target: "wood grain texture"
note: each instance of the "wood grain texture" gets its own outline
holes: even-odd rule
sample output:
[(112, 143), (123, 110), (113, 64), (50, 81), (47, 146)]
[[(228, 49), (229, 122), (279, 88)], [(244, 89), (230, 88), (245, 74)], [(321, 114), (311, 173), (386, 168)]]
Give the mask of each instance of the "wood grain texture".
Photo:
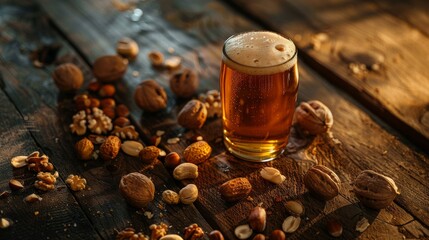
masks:
[[(429, 132), (428, 113), (429, 95), (426, 90), (429, 86), (427, 79), (428, 71), (422, 59), (427, 59), (429, 38), (420, 31), (402, 20), (386, 12), (373, 3), (366, 1), (346, 1), (334, 0), (321, 3), (317, 1), (298, 1), (276, 0), (265, 3), (254, 1), (250, 3), (240, 0), (233, 1), (237, 8), (251, 15), (263, 23), (267, 27), (293, 38), (300, 49), (300, 53), (311, 66), (316, 69), (330, 81), (346, 90), (377, 115), (410, 139), (425, 149), (429, 147)], [(352, 63), (368, 63), (359, 57), (374, 56), (382, 58), (379, 70), (364, 72), (357, 70), (353, 71)], [(414, 12), (415, 6), (410, 3), (401, 3), (401, 12)], [(323, 33), (329, 38), (325, 41), (316, 40), (319, 33)]]
[[(213, 158), (200, 166), (200, 177), (194, 182), (199, 186), (201, 196), (196, 205), (209, 223), (220, 228), (230, 240), (234, 238), (232, 229), (237, 225), (244, 223), (250, 208), (261, 202), (269, 211), (270, 221), (267, 232), (275, 228), (280, 228), (282, 220), (287, 216), (282, 203), (287, 199), (300, 199), (306, 206), (306, 218), (301, 229), (290, 238), (311, 239), (315, 236), (328, 237), (324, 225), (329, 218), (337, 218), (344, 219), (347, 230), (346, 236), (352, 238), (378, 238), (390, 235), (396, 237), (415, 237), (412, 232), (404, 230), (403, 226), (413, 222), (422, 229), (426, 229), (420, 222), (427, 222), (427, 211), (418, 211), (428, 199), (426, 182), (428, 158), (414, 152), (390, 134), (391, 129), (381, 127), (351, 99), (347, 97), (339, 90), (326, 83), (321, 77), (309, 69), (305, 64), (301, 63), (301, 81), (300, 100), (319, 99), (327, 103), (334, 113), (335, 123), (333, 134), (343, 144), (337, 145), (327, 136), (318, 138), (308, 149), (307, 154), (302, 153), (286, 157), (267, 164), (277, 167), (288, 177), (288, 181), (277, 187), (261, 181), (257, 171), (264, 165), (254, 164), (246, 164), (224, 153), (223, 144), (218, 140), (221, 136), (221, 127), (220, 120), (210, 120), (202, 129), (194, 132), (204, 135), (214, 149)], [(195, 68), (203, 81), (198, 92), (217, 87), (217, 82), (221, 44), (226, 37), (237, 32), (261, 28), (256, 25), (239, 17), (234, 12), (218, 2), (201, 1), (194, 4), (184, 1), (158, 1), (146, 11), (148, 15), (145, 19), (153, 29), (143, 31), (128, 21), (123, 14), (116, 12), (108, 2), (96, 1), (80, 1), (68, 2), (66, 6), (67, 12), (56, 11), (56, 4), (52, 1), (42, 0), (43, 6), (58, 26), (71, 40), (88, 59), (92, 59), (114, 48), (115, 40), (123, 36), (131, 36), (141, 44), (141, 53), (137, 61), (129, 67), (141, 74), (139, 78), (132, 77), (129, 72), (122, 83), (120, 98), (130, 106), (134, 117), (139, 120), (143, 132), (148, 138), (158, 130), (166, 130), (161, 147), (169, 151), (181, 152), (190, 143), (186, 140), (195, 133), (187, 131), (176, 124), (176, 114), (185, 101), (175, 99), (169, 90), (169, 108), (156, 114), (141, 112), (134, 104), (130, 95), (134, 86), (142, 79), (153, 77), (164, 86), (168, 86), (169, 73), (151, 68), (146, 58), (147, 51), (160, 50), (168, 55), (166, 50), (170, 47), (174, 48), (176, 54), (183, 57), (185, 66)], [(349, 183), (358, 172), (368, 168), (383, 172), (394, 177), (406, 192), (398, 198), (397, 203), (382, 211), (376, 212), (363, 208), (349, 191), (350, 187)], [(320, 163), (330, 166), (339, 173), (344, 183), (341, 196), (326, 204), (315, 199), (307, 193), (302, 184), (302, 174), (313, 162), (300, 159), (307, 155), (317, 158)], [(234, 204), (227, 204), (219, 198), (218, 186), (226, 180), (238, 176), (247, 176), (255, 187), (250, 196), (254, 199)], [(79, 25), (83, 21), (94, 26), (89, 29), (100, 29), (104, 26), (108, 26), (105, 31), (95, 31), (75, 37), (70, 24)], [(361, 235), (354, 230), (357, 221), (364, 216), (369, 219), (372, 224), (369, 230)], [(94, 53), (94, 49), (100, 48), (95, 41), (91, 42), (92, 34), (98, 34), (96, 39), (102, 39), (101, 43), (111, 40), (110, 48)], [(166, 139), (182, 135), (179, 144), (166, 144)], [(416, 178), (408, 176), (412, 173), (397, 171), (405, 166), (414, 173), (419, 173)], [(417, 221), (408, 211), (420, 216)], [(70, 19), (63, 21), (55, 21), (61, 17)], [(418, 189), (417, 193), (410, 192), (413, 187)], [(386, 159), (396, 159), (387, 163)], [(416, 195), (420, 200), (415, 202)]]

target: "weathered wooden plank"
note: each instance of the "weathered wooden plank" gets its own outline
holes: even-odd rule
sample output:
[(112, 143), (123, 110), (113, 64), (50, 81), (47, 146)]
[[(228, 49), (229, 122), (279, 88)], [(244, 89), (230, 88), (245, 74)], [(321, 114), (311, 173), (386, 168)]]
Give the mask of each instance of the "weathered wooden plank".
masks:
[[(382, 10), (373, 3), (366, 1), (342, 1), (334, 0), (321, 3), (317, 1), (297, 1), (275, 0), (266, 3), (254, 1), (250, 3), (240, 0), (235, 0), (234, 5), (263, 22), (266, 26), (293, 38), (308, 63), (322, 73), (328, 80), (345, 89), (382, 119), (425, 149), (429, 147), (429, 130), (428, 113), (429, 95), (427, 91), (429, 84), (427, 80), (428, 70), (424, 63), (429, 51), (426, 47), (429, 43), (429, 38), (408, 24)], [(367, 65), (365, 70), (360, 70), (355, 63)], [(379, 64), (372, 69), (373, 63)]]
[[(392, 229), (392, 234), (400, 237), (399, 226), (413, 220), (413, 217), (396, 205), (377, 213), (363, 209), (355, 204), (356, 200), (349, 192), (348, 182), (361, 170), (369, 168), (385, 172), (400, 179), (404, 177), (406, 181), (400, 181), (401, 187), (417, 186), (422, 192), (417, 193), (423, 202), (428, 198), (424, 185), (391, 167), (385, 169), (386, 163), (383, 159), (385, 147), (394, 147), (402, 151), (411, 151), (379, 126), (366, 114), (355, 105), (317, 75), (301, 64), (302, 86), (300, 92), (301, 99), (317, 98), (328, 103), (333, 110), (335, 118), (334, 136), (339, 138), (343, 146), (334, 145), (329, 138), (321, 138), (310, 150), (314, 150), (321, 162), (337, 170), (344, 182), (341, 197), (325, 205), (307, 194), (302, 184), (302, 174), (304, 166), (299, 165), (291, 157), (271, 162), (290, 178), (284, 185), (277, 187), (262, 182), (258, 174), (259, 168), (265, 165), (245, 164), (228, 155), (217, 155), (200, 167), (201, 175), (195, 182), (200, 187), (201, 197), (196, 205), (211, 223), (219, 226), (229, 239), (233, 239), (232, 230), (237, 224), (244, 222), (250, 207), (262, 202), (270, 210), (269, 230), (279, 227), (286, 214), (281, 201), (287, 199), (300, 198), (307, 207), (306, 216), (310, 219), (305, 222), (303, 229), (291, 237), (309, 239), (313, 238), (315, 233), (326, 237), (327, 233), (320, 229), (329, 217), (346, 218), (347, 237), (356, 237), (358, 233), (352, 230), (358, 218), (349, 219), (347, 213), (355, 213), (359, 216), (365, 216), (376, 223), (360, 237), (365, 238), (373, 238), (386, 233), (385, 229)], [(133, 70), (137, 70), (143, 74), (142, 79), (153, 75), (162, 85), (167, 86), (168, 74), (164, 72), (157, 72), (150, 67), (145, 57), (147, 51), (155, 49), (165, 51), (169, 47), (173, 47), (178, 55), (184, 56), (185, 66), (197, 68), (205, 80), (200, 90), (216, 86), (222, 40), (236, 32), (260, 28), (237, 16), (233, 12), (217, 2), (199, 2), (192, 5), (187, 2), (161, 1), (161, 16), (157, 15), (157, 5), (147, 10), (149, 15), (147, 22), (157, 30), (146, 32), (133, 31), (127, 19), (113, 9), (108, 2), (96, 1), (75, 1), (66, 8), (74, 10), (70, 13), (54, 11), (56, 7), (53, 1), (42, 1), (43, 5), (55, 22), (89, 59), (93, 59), (101, 53), (92, 54), (92, 46), (98, 44), (94, 41), (89, 45), (80, 43), (79, 39), (72, 36), (73, 28), (63, 22), (72, 21), (77, 26), (82, 18), (94, 25), (93, 29), (99, 29), (103, 26), (108, 26), (106, 31), (98, 31), (98, 38), (107, 39), (117, 39), (121, 36), (131, 36), (144, 46), (138, 61), (131, 66)], [(179, 107), (175, 105), (177, 100), (170, 96), (170, 107), (165, 111), (155, 114), (143, 113), (134, 106), (131, 98), (124, 89), (121, 98), (130, 103), (133, 115), (139, 119), (146, 134), (152, 134), (157, 130), (166, 130), (167, 135), (163, 140), (163, 148), (181, 152), (187, 143), (184, 139), (191, 134), (175, 124), (175, 119)], [(253, 202), (244, 201), (236, 204), (225, 204), (219, 197), (217, 190), (220, 183), (235, 176), (248, 176), (254, 185)], [(219, 119), (208, 123), (199, 131), (219, 153), (223, 145), (215, 140), (221, 136)], [(409, 156), (405, 153), (404, 162), (419, 163), (424, 170), (427, 166), (427, 158), (420, 155)], [(184, 136), (179, 144), (165, 145), (166, 139), (180, 133)], [(128, 74), (124, 84), (130, 89), (137, 84), (139, 80), (131, 78)], [(407, 192), (406, 204), (415, 207), (418, 202), (414, 202), (413, 195)], [(392, 159), (403, 157), (394, 150), (385, 153)], [(66, 21), (55, 21), (60, 16), (64, 17), (68, 15), (80, 16)], [(203, 59), (206, 67), (204, 72), (198, 67)], [(423, 173), (420, 179), (424, 179), (428, 173)], [(343, 210), (335, 211), (343, 206), (348, 206)], [(275, 197), (280, 197), (280, 202), (275, 202)], [(369, 146), (374, 150), (368, 155)], [(203, 56), (202, 60), (194, 56)], [(167, 9), (174, 9), (173, 14)], [(185, 29), (189, 34), (182, 34)], [(364, 132), (366, 137), (359, 137)], [(89, 43), (88, 38), (82, 42)], [(406, 231), (405, 236), (412, 235)], [(358, 129), (352, 132), (349, 128)], [(378, 163), (372, 166), (372, 161)], [(383, 219), (377, 222), (373, 219)], [(111, 42), (113, 48), (115, 40)]]
[[(74, 113), (72, 100), (73, 96), (60, 94), (54, 85), (50, 75), (54, 67), (49, 66), (44, 69), (37, 69), (32, 66), (25, 53), (21, 53), (19, 46), (23, 46), (28, 43), (33, 44), (41, 37), (53, 42), (58, 42), (62, 44), (63, 48), (61, 55), (72, 55), (76, 54), (67, 43), (56, 34), (49, 25), (42, 21), (44, 15), (32, 8), (27, 12), (23, 10), (19, 14), (10, 17), (20, 18), (18, 27), (4, 26), (13, 38), (16, 44), (2, 46), (2, 70), (6, 69), (8, 73), (5, 77), (5, 90), (22, 114), (32, 120), (33, 126), (37, 131), (32, 132), (32, 135), (42, 150), (52, 158), (52, 162), (57, 166), (62, 180), (70, 174), (78, 174), (86, 178), (88, 182), (89, 189), (81, 192), (73, 193), (91, 223), (79, 222), (76, 227), (86, 224), (97, 231), (103, 239), (113, 239), (117, 231), (131, 226), (149, 235), (149, 224), (164, 222), (171, 226), (169, 233), (181, 233), (185, 227), (195, 222), (202, 226), (208, 232), (212, 228), (206, 223), (193, 206), (165, 206), (161, 201), (161, 192), (166, 189), (179, 190), (177, 186), (163, 166), (158, 164), (154, 169), (145, 172), (153, 181), (157, 190), (155, 201), (142, 211), (128, 206), (120, 195), (118, 190), (119, 180), (125, 173), (142, 170), (143, 164), (135, 158), (128, 157), (122, 154), (118, 158), (114, 163), (100, 161), (82, 162), (77, 159), (73, 146), (79, 138), (72, 136), (68, 126)], [(86, 74), (86, 84), (92, 77), (88, 68), (79, 57), (74, 56), (73, 61), (77, 61)], [(146, 211), (154, 215), (150, 220), (142, 213)], [(35, 15), (26, 19), (27, 14), (33, 14), (32, 11), (36, 11)], [(73, 238), (79, 238), (79, 234), (73, 234)], [(51, 210), (46, 210), (47, 214)], [(40, 224), (35, 226), (40, 228)], [(41, 230), (42, 234), (47, 234)], [(92, 239), (97, 237), (88, 237)]]

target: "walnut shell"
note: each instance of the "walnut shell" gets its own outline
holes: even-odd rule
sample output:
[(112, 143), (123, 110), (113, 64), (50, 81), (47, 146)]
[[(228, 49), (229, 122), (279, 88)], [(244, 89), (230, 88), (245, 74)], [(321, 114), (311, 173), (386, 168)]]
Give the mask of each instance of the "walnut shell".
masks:
[(84, 79), (82, 72), (75, 64), (69, 63), (65, 63), (58, 66), (57, 66), (52, 75), (52, 77), (56, 86), (57, 86), (60, 91), (66, 92), (73, 91), (77, 90), (82, 86)]
[(99, 149), (100, 155), (103, 160), (112, 160), (118, 155), (121, 145), (121, 140), (116, 136), (108, 136), (105, 141), (105, 142), (102, 143)]
[(339, 194), (340, 184), (341, 182), (338, 176), (330, 169), (324, 166), (320, 165), (316, 165), (308, 170), (304, 177), (304, 183), (307, 188), (313, 193), (317, 196), (322, 198), (325, 200), (329, 200), (333, 198)]
[(158, 111), (167, 108), (167, 95), (163, 87), (159, 85), (156, 81), (152, 80), (145, 80), (137, 86), (135, 90), (134, 97), (136, 104), (142, 109), (147, 111), (152, 112)]
[(191, 163), (198, 164), (199, 164), (205, 161), (210, 157), (212, 150), (212, 149), (208, 143), (204, 141), (198, 141), (190, 145), (184, 150), (183, 155), (186, 161)]
[(199, 80), (197, 74), (193, 70), (187, 69), (183, 69), (182, 71), (175, 74), (171, 77), (169, 82), (172, 92), (177, 96), (183, 98), (188, 98), (192, 97), (195, 93), (197, 89), (199, 84)]
[(313, 135), (324, 133), (328, 131), (332, 127), (333, 123), (333, 116), (329, 108), (319, 101), (314, 100), (307, 102), (302, 102), (296, 109), (293, 120), (293, 124), (299, 126), (303, 130)]
[(119, 189), (122, 195), (129, 204), (137, 208), (143, 208), (147, 206), (149, 202), (150, 202), (154, 199), (155, 187), (151, 179), (140, 173), (134, 172), (126, 175), (121, 178), (119, 186)]
[(225, 201), (232, 202), (240, 200), (248, 196), (252, 189), (252, 185), (250, 183), (247, 178), (234, 178), (222, 184), (219, 189), (221, 196)]
[(125, 73), (128, 65), (128, 61), (116, 55), (106, 55), (96, 59), (93, 65), (93, 74), (100, 82), (104, 83), (108, 83), (115, 82), (121, 79)]
[(197, 100), (193, 99), (195, 100), (190, 100), (182, 109), (179, 113), (178, 116), (178, 123), (182, 126), (189, 129), (197, 129), (202, 127), (206, 120), (207, 116), (207, 110), (205, 106), (201, 101)]
[(381, 209), (386, 207), (390, 205), (396, 197), (400, 193), (393, 179), (371, 170), (365, 170), (360, 173), (352, 183), (353, 187), (353, 191), (362, 204), (367, 207), (375, 209)]
[(92, 142), (87, 138), (83, 138), (75, 144), (75, 149), (78, 156), (81, 160), (90, 160), (94, 151), (94, 146)]

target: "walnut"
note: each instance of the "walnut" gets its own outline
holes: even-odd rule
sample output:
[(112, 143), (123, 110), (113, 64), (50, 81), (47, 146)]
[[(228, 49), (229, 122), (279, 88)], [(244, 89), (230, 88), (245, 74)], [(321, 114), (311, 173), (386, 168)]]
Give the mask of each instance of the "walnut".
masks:
[(86, 94), (80, 94), (74, 97), (74, 103), (77, 110), (83, 110), (88, 109), (91, 105), (91, 98)]
[(83, 135), (85, 134), (87, 129), (86, 124), (86, 114), (84, 110), (82, 110), (73, 116), (73, 123), (69, 125), (72, 132), (78, 135)]
[(158, 111), (167, 108), (167, 95), (163, 87), (159, 85), (156, 81), (152, 80), (145, 80), (137, 86), (135, 90), (134, 97), (136, 104), (142, 109), (147, 111), (152, 112)]
[(209, 90), (207, 93), (199, 95), (199, 100), (203, 102), (205, 105), (207, 109), (207, 116), (208, 118), (217, 117), (221, 117), (222, 115), (222, 111), (221, 96), (219, 91), (217, 90)]
[(44, 183), (46, 182), (40, 181), (36, 181), (34, 185), (37, 189), (44, 191), (48, 191), (56, 189), (55, 188), (54, 184)]
[(159, 225), (153, 224), (149, 226), (149, 228), (151, 231), (151, 233), (150, 240), (157, 240), (166, 235), (167, 234), (168, 226), (164, 223), (161, 222)]
[(100, 82), (104, 83), (108, 83), (115, 82), (121, 79), (125, 73), (127, 69), (128, 65), (128, 60), (124, 59), (117, 55), (106, 55), (96, 59), (93, 65), (93, 74)]
[(184, 229), (184, 240), (194, 240), (202, 238), (204, 236), (204, 232), (203, 229), (196, 224), (194, 223)]
[(70, 187), (73, 191), (80, 191), (86, 188), (86, 186), (87, 182), (85, 178), (79, 177), (81, 176), (70, 174), (66, 180), (66, 182)]
[(35, 152), (27, 157), (28, 169), (33, 171), (36, 172), (48, 172), (52, 171), (54, 167), (53, 167), (52, 163), (49, 162), (49, 157), (45, 155), (39, 156), (39, 152)]
[(312, 135), (324, 133), (328, 131), (332, 127), (333, 123), (333, 116), (329, 108), (319, 101), (315, 100), (307, 102), (302, 102), (296, 109), (293, 119), (293, 124), (300, 127), (303, 131), (307, 132)]
[(87, 116), (88, 126), (88, 127), (92, 133), (99, 134), (105, 134), (111, 130), (113, 126), (110, 118), (105, 115), (101, 109), (97, 108), (93, 108), (92, 110), (92, 114)]
[(169, 82), (172, 92), (177, 96), (183, 98), (189, 98), (193, 95), (194, 95), (198, 87), (199, 83), (198, 75), (193, 70), (189, 69), (183, 69), (182, 71), (175, 74), (171, 77)]
[(150, 240), (144, 234), (139, 232), (137, 233), (136, 233), (134, 228), (125, 228), (125, 229), (118, 233), (116, 237), (116, 240)]
[(61, 92), (62, 91), (66, 92), (78, 90), (82, 85), (84, 80), (82, 72), (75, 64), (69, 63), (65, 63), (58, 66), (57, 66), (52, 75), (55, 84)]
[(115, 135), (125, 140), (125, 139), (136, 140), (138, 139), (139, 133), (136, 131), (134, 126), (130, 125), (130, 126), (121, 127), (117, 126), (114, 127), (114, 129), (111, 134)]
[(47, 184), (55, 184), (56, 182), (57, 175), (56, 177), (55, 174), (54, 174), (47, 172), (40, 172), (37, 174), (37, 178), (41, 181)]

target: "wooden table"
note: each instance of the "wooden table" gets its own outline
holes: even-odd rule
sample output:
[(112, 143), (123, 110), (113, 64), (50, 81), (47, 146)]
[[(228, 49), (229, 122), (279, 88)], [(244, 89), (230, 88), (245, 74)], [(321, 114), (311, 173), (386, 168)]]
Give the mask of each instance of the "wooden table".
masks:
[[(374, 1), (340, 0), (316, 1), (312, 0), (294, 1), (285, 0), (253, 1), (235, 0), (231, 1), (211, 0), (192, 1), (162, 0), (141, 4), (144, 14), (140, 22), (130, 22), (126, 13), (117, 11), (110, 1), (71, 0), (67, 1), (43, 0), (27, 3), (23, 1), (1, 0), (0, 5), (0, 154), (0, 192), (9, 191), (8, 182), (13, 178), (24, 181), (25, 188), (0, 198), (0, 217), (11, 219), (13, 226), (0, 230), (0, 239), (114, 239), (118, 231), (130, 227), (149, 235), (149, 225), (164, 222), (170, 226), (168, 232), (181, 234), (186, 226), (196, 222), (207, 234), (214, 229), (220, 229), (227, 239), (235, 239), (232, 229), (245, 222), (250, 209), (260, 203), (267, 209), (268, 219), (265, 235), (279, 228), (288, 214), (283, 206), (286, 200), (300, 200), (306, 208), (300, 228), (295, 232), (287, 235), (289, 239), (330, 239), (325, 222), (337, 218), (344, 226), (343, 239), (427, 239), (429, 235), (429, 151), (429, 61), (428, 2), (415, 0), (406, 2), (391, 0)], [(191, 68), (198, 72), (201, 82), (198, 93), (217, 88), (222, 42), (233, 33), (267, 28), (291, 37), (299, 48), (300, 81), (299, 101), (320, 100), (332, 110), (334, 117), (332, 134), (319, 135), (305, 148), (265, 164), (254, 164), (241, 161), (226, 153), (222, 142), (221, 119), (211, 119), (199, 130), (193, 132), (178, 126), (175, 116), (187, 100), (176, 99), (168, 87), (170, 72), (152, 68), (147, 58), (148, 51), (157, 50), (168, 56), (180, 56), (183, 60), (182, 66)], [(36, 68), (29, 57), (36, 49), (57, 44), (61, 47), (55, 62), (74, 62), (84, 71), (85, 85), (80, 92), (84, 92), (92, 78), (91, 65), (98, 56), (115, 53), (116, 40), (125, 36), (136, 40), (141, 48), (138, 59), (130, 64), (125, 77), (117, 86), (116, 100), (128, 106), (142, 141), (147, 144), (158, 129), (166, 132), (159, 147), (168, 152), (175, 151), (181, 154), (194, 134), (201, 134), (214, 150), (210, 159), (199, 166), (200, 175), (195, 181), (180, 182), (172, 178), (171, 171), (160, 164), (143, 172), (154, 181), (156, 188), (155, 200), (145, 209), (136, 209), (128, 205), (118, 192), (119, 179), (126, 173), (138, 171), (146, 166), (137, 159), (121, 153), (113, 162), (105, 162), (99, 159), (85, 162), (78, 160), (73, 146), (80, 138), (71, 133), (68, 126), (74, 113), (73, 96), (59, 93), (50, 76), (56, 63)], [(351, 191), (350, 183), (361, 170), (370, 169), (389, 175), (396, 181), (401, 193), (389, 207), (380, 211), (371, 210), (362, 206)], [(35, 174), (24, 169), (12, 169), (9, 159), (18, 155), (26, 155), (36, 150), (48, 155), (60, 175), (55, 190), (45, 193), (34, 189)], [(337, 173), (342, 181), (340, 195), (324, 203), (309, 194), (303, 183), (303, 173), (315, 162), (329, 167)], [(155, 113), (143, 112), (133, 103), (132, 94), (136, 85), (151, 77), (166, 88), (168, 95), (168, 109)], [(232, 204), (223, 202), (218, 191), (218, 186), (230, 178), (246, 176), (254, 187), (249, 198)], [(162, 191), (168, 189), (177, 191), (188, 182), (194, 182), (199, 187), (199, 199), (192, 205), (165, 205), (161, 199)], [(280, 186), (262, 181), (258, 171), (265, 166), (277, 167), (287, 178)], [(78, 174), (87, 179), (88, 189), (73, 193), (64, 182), (69, 174)], [(355, 231), (356, 223), (365, 216), (371, 225), (362, 233)], [(31, 204), (22, 199), (32, 193), (41, 194), (43, 201)], [(167, 139), (178, 136), (182, 139), (176, 144), (167, 144)], [(154, 215), (150, 218), (146, 216), (145, 211)]]

